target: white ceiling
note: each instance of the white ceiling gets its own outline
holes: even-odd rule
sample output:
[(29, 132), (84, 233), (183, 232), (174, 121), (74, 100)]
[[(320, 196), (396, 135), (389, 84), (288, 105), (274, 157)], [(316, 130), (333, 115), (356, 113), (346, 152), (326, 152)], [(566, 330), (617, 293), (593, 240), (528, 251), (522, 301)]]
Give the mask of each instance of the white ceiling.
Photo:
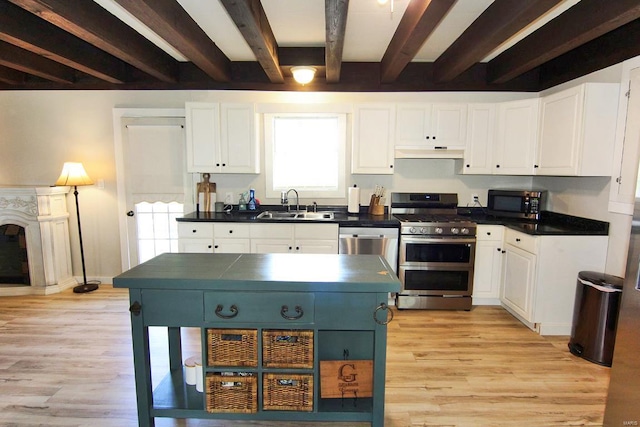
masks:
[[(380, 5), (377, 0), (351, 0), (349, 4), (343, 58), (344, 62), (380, 62), (408, 5), (410, 0), (391, 0), (385, 5)], [(263, 7), (279, 47), (323, 47), (325, 42), (324, 0), (262, 0)], [(255, 56), (219, 0), (176, 0), (218, 46), (231, 61), (256, 61)], [(413, 61), (418, 62), (434, 62), (481, 13), (491, 4), (494, 0), (458, 0), (450, 12), (423, 45)], [(177, 60), (186, 61), (184, 57), (122, 8), (113, 0), (93, 0), (108, 11), (120, 18)], [(559, 5), (491, 53), (483, 62), (488, 61), (578, 2), (580, 0), (563, 0)], [(393, 13), (390, 7), (393, 1)]]

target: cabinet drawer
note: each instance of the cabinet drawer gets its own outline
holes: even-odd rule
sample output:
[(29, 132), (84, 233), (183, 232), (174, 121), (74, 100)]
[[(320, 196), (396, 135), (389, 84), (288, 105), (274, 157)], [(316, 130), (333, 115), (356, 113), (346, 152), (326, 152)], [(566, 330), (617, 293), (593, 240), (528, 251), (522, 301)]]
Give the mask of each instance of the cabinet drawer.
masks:
[[(374, 330), (377, 324), (374, 319), (374, 314), (378, 305), (382, 302), (387, 302), (386, 295), (383, 301), (377, 301), (376, 294), (360, 293), (320, 293), (316, 295), (316, 322), (319, 328), (335, 329), (340, 330)], [(383, 311), (377, 315), (379, 319), (383, 319), (387, 312)]]
[(178, 234), (179, 238), (213, 238), (213, 230), (214, 226), (213, 223), (182, 222), (178, 222)]
[(537, 252), (538, 238), (534, 236), (529, 235), (516, 231), (507, 228), (505, 236), (505, 244), (509, 244), (531, 253), (536, 254)]
[(477, 225), (477, 241), (502, 241), (504, 236), (504, 227), (500, 225)]
[(219, 238), (249, 238), (250, 232), (249, 224), (229, 223), (216, 223), (214, 229), (214, 237)]
[(314, 294), (310, 293), (258, 292), (208, 292), (204, 294), (205, 322), (227, 322), (232, 323), (249, 322), (294, 324), (301, 323), (314, 323)]
[(203, 293), (199, 291), (173, 290), (145, 290), (142, 291), (142, 315), (145, 326), (192, 326), (201, 327), (203, 316), (202, 308)]

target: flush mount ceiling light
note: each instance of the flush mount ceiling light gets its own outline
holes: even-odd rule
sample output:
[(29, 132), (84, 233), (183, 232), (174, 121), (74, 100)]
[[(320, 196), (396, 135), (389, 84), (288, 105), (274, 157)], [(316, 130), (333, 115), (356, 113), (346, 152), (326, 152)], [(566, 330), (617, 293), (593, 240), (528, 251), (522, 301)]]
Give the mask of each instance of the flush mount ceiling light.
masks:
[(298, 66), (290, 68), (295, 81), (303, 85), (304, 85), (312, 81), (314, 77), (316, 72), (316, 68), (307, 66)]

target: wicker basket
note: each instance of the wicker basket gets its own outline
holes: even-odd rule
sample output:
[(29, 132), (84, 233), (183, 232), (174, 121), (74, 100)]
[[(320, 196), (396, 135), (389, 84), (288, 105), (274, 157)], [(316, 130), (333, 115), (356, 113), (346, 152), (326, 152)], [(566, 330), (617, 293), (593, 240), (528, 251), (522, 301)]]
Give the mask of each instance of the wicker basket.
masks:
[(211, 413), (253, 413), (257, 412), (257, 384), (256, 377), (252, 376), (227, 376), (211, 373), (206, 375), (206, 397), (207, 411)]
[(235, 329), (207, 329), (207, 335), (208, 355), (207, 360), (209, 366), (234, 366), (257, 367), (257, 330)]
[(313, 410), (313, 375), (309, 374), (304, 374), (300, 375), (284, 373), (265, 373), (263, 376), (263, 410), (304, 411), (309, 412)]
[(297, 330), (263, 330), (262, 334), (263, 366), (267, 367), (284, 368), (305, 368), (312, 369), (314, 362), (314, 337), (313, 331)]

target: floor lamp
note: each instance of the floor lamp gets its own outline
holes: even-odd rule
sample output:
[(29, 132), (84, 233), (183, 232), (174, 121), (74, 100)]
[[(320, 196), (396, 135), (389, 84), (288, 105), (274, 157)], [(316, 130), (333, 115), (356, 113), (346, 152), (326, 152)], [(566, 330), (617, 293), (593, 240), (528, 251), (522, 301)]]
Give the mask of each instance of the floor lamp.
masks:
[(70, 162), (65, 162), (60, 176), (56, 182), (55, 186), (73, 186), (76, 206), (78, 228), (83, 277), (83, 283), (73, 288), (73, 293), (84, 293), (93, 291), (98, 289), (99, 285), (96, 283), (87, 283), (83, 245), (79, 207), (78, 198), (78, 193), (77, 186), (92, 185), (93, 181), (89, 178), (84, 169), (82, 163)]

